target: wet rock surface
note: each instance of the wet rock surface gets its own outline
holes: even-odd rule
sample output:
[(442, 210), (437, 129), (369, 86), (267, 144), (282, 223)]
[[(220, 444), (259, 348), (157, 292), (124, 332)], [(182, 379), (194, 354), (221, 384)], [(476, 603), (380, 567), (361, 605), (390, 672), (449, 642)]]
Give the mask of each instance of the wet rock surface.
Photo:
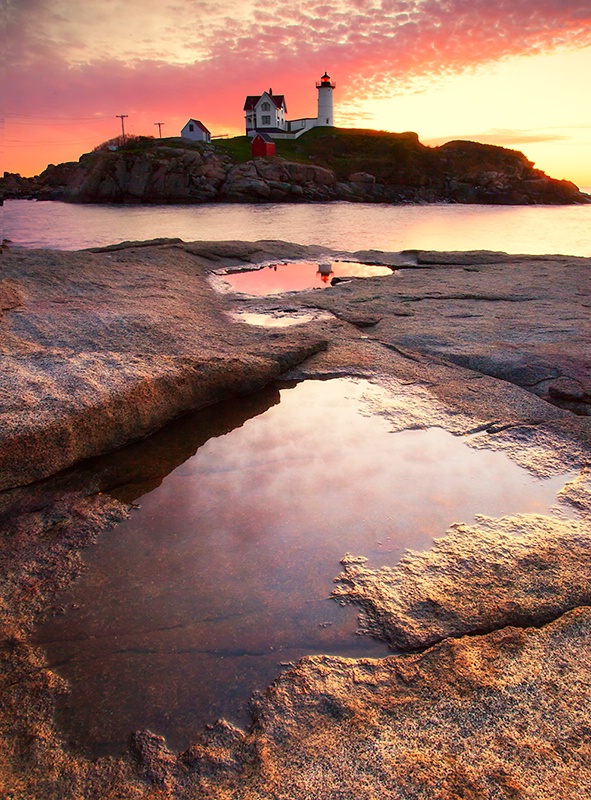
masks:
[[(119, 246), (96, 252), (5, 251), (2, 257), (2, 345), (2, 492), (0, 496), (1, 735), (0, 791), (10, 798), (311, 798), (582, 798), (591, 795), (591, 617), (589, 597), (590, 494), (588, 469), (590, 448), (588, 339), (589, 259), (472, 254), (364, 254), (367, 261), (406, 267), (399, 276), (349, 281), (327, 290), (288, 295), (289, 309), (326, 309), (333, 315), (280, 333), (229, 321), (233, 297), (214, 294), (207, 279), (212, 269), (262, 263), (281, 257), (321, 257), (328, 252), (275, 242), (177, 243)], [(182, 412), (271, 383), (279, 373), (294, 379), (358, 374), (397, 390), (391, 407), (375, 408), (390, 420), (393, 430), (439, 424), (476, 446), (500, 448), (540, 476), (574, 472), (561, 496), (574, 516), (524, 516), (457, 525), (427, 553), (407, 555), (399, 565), (370, 571), (355, 553), (335, 589), (342, 599), (359, 603), (369, 632), (411, 652), (377, 660), (311, 656), (284, 671), (267, 691), (252, 700), (252, 725), (245, 731), (215, 719), (183, 754), (172, 753), (157, 731), (134, 732), (122, 757), (90, 760), (69, 751), (54, 718), (55, 697), (68, 689), (29, 640), (35, 622), (52, 611), (58, 590), (72, 582), (81, 569), (80, 550), (128, 514), (128, 507), (84, 479), (27, 484), (74, 462), (144, 435)], [(252, 297), (239, 305), (264, 310), (266, 301)]]
[(440, 254), (412, 251), (399, 256), (399, 264), (405, 257), (405, 265), (393, 280), (387, 277), (338, 284), (333, 291), (313, 300), (315, 304), (354, 324), (358, 319), (374, 321), (370, 336), (386, 346), (439, 359), (519, 386), (551, 403), (586, 416), (591, 412), (591, 365), (586, 344), (591, 336), (590, 308), (591, 276), (589, 259), (558, 256), (538, 257), (515, 256), (499, 253), (448, 253)]
[(445, 638), (499, 629), (511, 625), (525, 627), (538, 626), (557, 618), (574, 607), (591, 605), (591, 542), (589, 531), (579, 523), (525, 515), (517, 518), (479, 519), (476, 526), (456, 525), (426, 553), (407, 553), (397, 566), (373, 570), (365, 568), (363, 557), (347, 556), (341, 561), (344, 567), (332, 596), (355, 602), (367, 613), (361, 622), (362, 629), (388, 641), (396, 649), (405, 651), (422, 649)]

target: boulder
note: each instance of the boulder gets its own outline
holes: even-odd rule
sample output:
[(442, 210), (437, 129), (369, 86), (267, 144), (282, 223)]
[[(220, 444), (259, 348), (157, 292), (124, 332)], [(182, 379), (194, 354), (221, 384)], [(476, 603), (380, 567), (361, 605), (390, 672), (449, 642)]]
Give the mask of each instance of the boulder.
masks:
[(366, 172), (357, 172), (350, 175), (348, 179), (351, 183), (369, 184), (372, 185), (376, 183), (376, 177)]

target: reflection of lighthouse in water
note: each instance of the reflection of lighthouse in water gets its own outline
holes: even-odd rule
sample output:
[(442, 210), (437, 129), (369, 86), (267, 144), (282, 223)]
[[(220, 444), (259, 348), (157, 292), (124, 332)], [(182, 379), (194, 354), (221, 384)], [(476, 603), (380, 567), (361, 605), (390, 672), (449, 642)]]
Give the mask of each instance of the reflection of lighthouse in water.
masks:
[(328, 283), (330, 276), (335, 274), (332, 269), (332, 265), (329, 261), (324, 263), (319, 263), (318, 270), (316, 274), (320, 276), (321, 280), (325, 283)]

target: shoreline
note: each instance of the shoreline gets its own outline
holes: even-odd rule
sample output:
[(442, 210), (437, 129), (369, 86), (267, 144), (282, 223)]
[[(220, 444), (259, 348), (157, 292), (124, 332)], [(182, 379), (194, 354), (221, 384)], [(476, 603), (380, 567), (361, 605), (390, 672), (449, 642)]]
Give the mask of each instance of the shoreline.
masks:
[(78, 161), (49, 166), (39, 175), (28, 179), (8, 172), (0, 181), (0, 192), (3, 197), (31, 196), (82, 203), (181, 203), (194, 204), (216, 202), (253, 203), (283, 202), (290, 203), (342, 200), (348, 202), (427, 203), (444, 201), (474, 204), (524, 205), (537, 204), (588, 204), (591, 198), (570, 181), (551, 178), (518, 151), (459, 139), (431, 149), (421, 144), (416, 133), (392, 133), (333, 128), (317, 129), (305, 134), (294, 148), (283, 141), (276, 156), (253, 157), (248, 137), (217, 145), (194, 143), (178, 138), (127, 143), (115, 150), (97, 150), (82, 155)]
[[(576, 799), (591, 786), (591, 770), (585, 756), (591, 713), (582, 688), (591, 680), (591, 559), (591, 477), (588, 470), (591, 448), (591, 363), (583, 346), (589, 335), (589, 258), (471, 253), (349, 253), (352, 258), (405, 267), (403, 276), (346, 280), (329, 290), (239, 300), (240, 309), (263, 312), (282, 306), (331, 315), (280, 331), (230, 322), (236, 298), (214, 293), (207, 279), (212, 271), (286, 258), (326, 258), (334, 251), (279, 242), (162, 242), (118, 245), (85, 251), (4, 251), (0, 288), (4, 393), (0, 412), (4, 440), (0, 518), (2, 522), (2, 701), (5, 791), (24, 798), (149, 798), (156, 792), (171, 798), (364, 797), (453, 797), (463, 786), (470, 797), (522, 796), (544, 790), (548, 797)], [(287, 669), (253, 704), (252, 724), (246, 731), (216, 720), (183, 754), (172, 753), (157, 732), (134, 732), (126, 755), (93, 761), (69, 751), (54, 718), (55, 699), (66, 687), (29, 639), (36, 620), (49, 612), (56, 593), (80, 573), (80, 551), (130, 512), (92, 482), (68, 483), (58, 470), (146, 435), (186, 411), (284, 379), (319, 379), (337, 375), (361, 376), (413, 396), (392, 414), (398, 428), (439, 425), (479, 446), (501, 449), (539, 476), (575, 470), (562, 501), (578, 511), (574, 521), (526, 514), (453, 530), (432, 549), (386, 571), (365, 569), (360, 553), (344, 559), (336, 594), (363, 607), (370, 632), (415, 652), (376, 660), (312, 656)], [(497, 592), (500, 572), (508, 576), (502, 599)]]
[(145, 230), (152, 239), (176, 241), (200, 238), (212, 240), (265, 240), (269, 238), (306, 245), (320, 244), (338, 251), (346, 245), (347, 251), (377, 251), (392, 252), (423, 249), (437, 251), (502, 251), (508, 254), (565, 255), (591, 257), (591, 242), (587, 234), (589, 206), (504, 207), (451, 204), (393, 206), (384, 204), (317, 203), (294, 205), (269, 204), (265, 206), (221, 204), (208, 204), (190, 210), (185, 206), (138, 205), (134, 207), (65, 204), (61, 202), (6, 201), (4, 227), (7, 246), (34, 249), (48, 248), (72, 251), (142, 238)]

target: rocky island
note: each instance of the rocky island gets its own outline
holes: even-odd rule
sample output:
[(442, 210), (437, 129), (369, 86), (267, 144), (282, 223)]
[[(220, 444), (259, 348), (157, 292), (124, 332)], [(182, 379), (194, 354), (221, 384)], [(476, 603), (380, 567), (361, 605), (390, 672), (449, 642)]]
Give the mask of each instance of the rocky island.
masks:
[(277, 141), (277, 157), (251, 158), (248, 136), (206, 144), (180, 139), (136, 139), (114, 151), (106, 148), (82, 155), (78, 161), (50, 166), (34, 179), (6, 173), (0, 185), (3, 198), (34, 198), (86, 203), (179, 203), (241, 202), (245, 203), (342, 201), (391, 203), (442, 202), (496, 204), (566, 204), (591, 202), (573, 183), (548, 177), (520, 152), (496, 146), (467, 141), (451, 141), (439, 147), (426, 147), (414, 132), (398, 134), (367, 130), (316, 128), (294, 141)]
[[(0, 786), (3, 796), (21, 800), (188, 799), (300, 800), (469, 799), (577, 800), (591, 796), (591, 457), (590, 259), (573, 257), (414, 251), (344, 253), (280, 242), (192, 242), (162, 240), (119, 244), (90, 251), (4, 250), (0, 276), (1, 347), (0, 641)], [(130, 513), (130, 506), (110, 493), (114, 478), (65, 468), (158, 430), (166, 421), (229, 396), (243, 397), (276, 379), (311, 380), (339, 375), (365, 377), (403, 398), (388, 415), (393, 430), (436, 425), (470, 440), (471, 446), (500, 450), (539, 477), (569, 473), (557, 513), (459, 521), (429, 551), (405, 554), (398, 564), (369, 569), (363, 553), (343, 554), (342, 571), (332, 589), (336, 601), (358, 605), (361, 631), (391, 643), (392, 655), (377, 660), (311, 656), (281, 670), (272, 686), (252, 700), (250, 725), (244, 729), (216, 719), (182, 753), (173, 752), (158, 731), (131, 731), (127, 750), (119, 756), (93, 760), (69, 749), (54, 715), (57, 696), (68, 690), (31, 637), (35, 625), (50, 613), (56, 594), (80, 574), (80, 552)], [(211, 280), (220, 270), (253, 269), (285, 259), (332, 259), (385, 265), (397, 274), (340, 281), (331, 288), (258, 298), (214, 291)], [(279, 329), (246, 325), (230, 316), (237, 309), (260, 313), (315, 312), (306, 324)], [(112, 164), (124, 163), (125, 154), (115, 153)]]

